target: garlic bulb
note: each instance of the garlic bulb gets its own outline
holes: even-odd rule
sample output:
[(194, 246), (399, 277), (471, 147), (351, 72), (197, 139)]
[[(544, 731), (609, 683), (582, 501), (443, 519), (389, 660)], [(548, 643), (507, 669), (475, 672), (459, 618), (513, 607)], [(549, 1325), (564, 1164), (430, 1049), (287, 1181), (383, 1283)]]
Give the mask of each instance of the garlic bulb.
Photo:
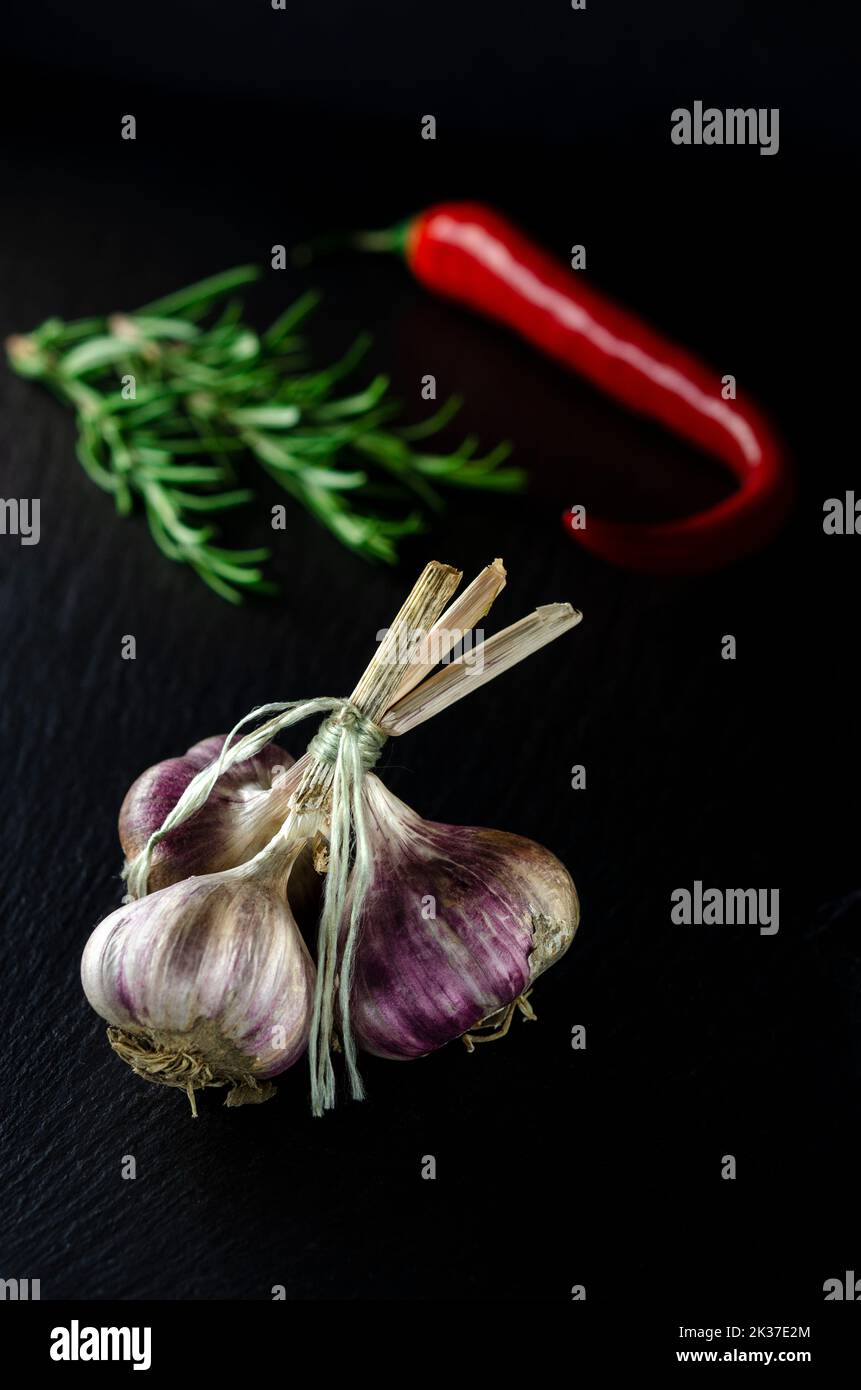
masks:
[(488, 829), (458, 827), (428, 822), (392, 795), (375, 775), (368, 773), (363, 784), (366, 824), (373, 855), (373, 879), (364, 899), (352, 966), (349, 1021), (361, 1048), (384, 1058), (407, 1059), (422, 1056), (483, 1025), (506, 1029), (514, 1008), (540, 974), (562, 956), (573, 939), (580, 918), (576, 889), (566, 869), (549, 851), (522, 837)]
[[(286, 816), (291, 787), (285, 785), (284, 772), (294, 764), (293, 758), (276, 744), (268, 744), (255, 756), (241, 761), (222, 773), (207, 801), (189, 820), (173, 829), (154, 849), (148, 880), (149, 891), (159, 889), (192, 875), (218, 872), (246, 862), (269, 843)], [(128, 864), (134, 860), (161, 825), (195, 775), (219, 757), (226, 736), (212, 736), (193, 745), (182, 757), (167, 759), (148, 768), (133, 783), (126, 795), (119, 814), (119, 837)]]
[(260, 856), (234, 870), (186, 879), (117, 909), (94, 930), (84, 951), (81, 970), (84, 991), (92, 1007), (111, 1025), (107, 1035), (116, 1052), (146, 1079), (186, 1089), (194, 1109), (194, 1090), (206, 1086), (231, 1085), (228, 1104), (267, 1099), (274, 1089), (265, 1082), (295, 1064), (307, 1047), (316, 971), (287, 902), (288, 880), (304, 842), (288, 842), (280, 835)]

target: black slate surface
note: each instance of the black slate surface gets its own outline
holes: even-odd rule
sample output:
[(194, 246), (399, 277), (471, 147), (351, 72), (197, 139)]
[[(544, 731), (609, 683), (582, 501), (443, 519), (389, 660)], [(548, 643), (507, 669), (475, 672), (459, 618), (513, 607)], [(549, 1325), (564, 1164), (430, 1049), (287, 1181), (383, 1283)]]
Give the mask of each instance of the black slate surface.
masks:
[[(581, 553), (560, 530), (560, 509), (575, 500), (628, 516), (681, 513), (727, 486), (715, 468), (619, 413), (506, 335), (428, 297), (396, 263), (335, 259), (314, 270), (325, 299), (311, 336), (322, 362), (367, 326), (409, 412), (421, 418), (417, 381), (427, 371), (467, 398), (462, 424), (489, 442), (511, 436), (534, 484), (525, 501), (459, 496), (432, 533), (409, 543), (397, 571), (364, 566), (291, 505), (287, 533), (274, 535), (283, 598), (234, 611), (154, 550), (141, 519), (121, 522), (74, 461), (72, 419), (47, 393), (0, 368), (2, 495), (41, 498), (42, 541), (30, 549), (0, 537), (3, 822), (0, 1277), (40, 1278), (43, 1299), (266, 1299), (282, 1283), (290, 1299), (565, 1299), (576, 1282), (607, 1304), (635, 1295), (667, 1305), (685, 1288), (807, 1310), (821, 1302), (823, 1280), (857, 1264), (858, 1071), (857, 720), (852, 685), (858, 538), (822, 536), (822, 501), (851, 485), (850, 378), (835, 342), (843, 308), (842, 179), (796, 91), (786, 94), (786, 148), (772, 161), (745, 150), (668, 154), (662, 114), (629, 138), (583, 140), (562, 122), (538, 136), (461, 127), (428, 147), (411, 123), (317, 112), (312, 123), (284, 92), (279, 107), (123, 84), (121, 73), (47, 83), (22, 121), (19, 88), (7, 88), (0, 332), (25, 331), (46, 317), (130, 308), (174, 287), (329, 227), (382, 224), (440, 197), (472, 195), (498, 204), (559, 252), (584, 241), (593, 279), (739, 378), (777, 417), (800, 470), (800, 501), (784, 534), (765, 553), (705, 580), (654, 580), (612, 570)], [(312, 1121), (301, 1067), (264, 1107), (226, 1111), (211, 1094), (192, 1123), (184, 1099), (134, 1080), (111, 1053), (79, 987), (78, 961), (89, 931), (121, 898), (115, 818), (124, 790), (142, 768), (228, 726), (259, 701), (346, 692), (422, 563), (435, 556), (473, 573), (496, 554), (505, 557), (510, 581), (487, 626), (502, 626), (541, 602), (568, 598), (585, 612), (581, 629), (386, 752), (381, 768), (392, 789), (431, 819), (500, 826), (547, 843), (571, 868), (583, 900), (583, 927), (567, 959), (536, 991), (539, 1023), (469, 1057), (457, 1045), (411, 1066), (367, 1061), (368, 1101)], [(693, 883), (780, 888), (781, 932), (670, 926), (669, 893)], [(261, 324), (310, 280), (294, 271), (268, 274), (252, 301)], [(138, 113), (138, 143), (121, 144), (115, 126), (126, 108)], [(570, 790), (572, 764), (586, 764), (588, 790)], [(720, 660), (722, 634), (737, 636), (738, 660)], [(738, 1181), (719, 1178), (725, 1153), (737, 1156)], [(420, 1179), (424, 1154), (437, 1156), (438, 1180)], [(568, 1044), (575, 1023), (587, 1026), (585, 1053)], [(121, 660), (123, 635), (137, 637), (137, 660)], [(121, 1180), (123, 1156), (137, 1158), (137, 1180)]]

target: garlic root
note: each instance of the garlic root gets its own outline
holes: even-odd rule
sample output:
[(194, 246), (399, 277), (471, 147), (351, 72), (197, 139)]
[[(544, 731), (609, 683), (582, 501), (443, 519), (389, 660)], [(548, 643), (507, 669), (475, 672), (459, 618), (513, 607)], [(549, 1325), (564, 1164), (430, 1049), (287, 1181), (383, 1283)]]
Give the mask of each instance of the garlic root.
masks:
[(141, 1079), (183, 1090), (187, 1093), (193, 1117), (198, 1116), (194, 1093), (196, 1089), (230, 1086), (224, 1105), (236, 1106), (246, 1103), (260, 1103), (273, 1097), (276, 1089), (272, 1081), (259, 1082), (247, 1069), (247, 1060), (224, 1036), (212, 1020), (200, 1019), (188, 1033), (164, 1034), (145, 1029), (133, 1031), (112, 1027), (107, 1028), (107, 1038), (114, 1051)]

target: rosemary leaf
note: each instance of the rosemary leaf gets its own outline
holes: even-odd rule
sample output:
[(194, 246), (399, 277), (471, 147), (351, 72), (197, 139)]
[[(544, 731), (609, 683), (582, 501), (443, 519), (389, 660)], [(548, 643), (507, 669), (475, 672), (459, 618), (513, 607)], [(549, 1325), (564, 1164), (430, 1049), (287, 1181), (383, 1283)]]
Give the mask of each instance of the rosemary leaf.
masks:
[(232, 550), (211, 546), (207, 548), (209, 554), (223, 561), (233, 562), (235, 564), (249, 564), (256, 565), (264, 562), (270, 557), (270, 551), (264, 547), (242, 550)]
[(428, 437), (445, 427), (462, 407), (463, 401), (459, 395), (453, 395), (427, 420), (415, 425), (401, 427), (398, 432), (401, 438), (408, 440), (415, 440)]
[(250, 489), (241, 489), (209, 495), (192, 493), (171, 487), (168, 491), (171, 499), (178, 508), (201, 511), (227, 510), (254, 501), (255, 493)]
[(264, 334), (264, 343), (268, 348), (273, 349), (280, 347), (293, 331), (316, 307), (322, 297), (315, 291), (307, 291), (280, 315)]
[(296, 406), (260, 406), (262, 407), (241, 408), (230, 412), (231, 422), (241, 427), (249, 425), (272, 429), (285, 429), (290, 428), (297, 423), (300, 417), (300, 412)]
[(214, 592), (227, 601), (237, 605), (242, 603), (242, 593), (206, 567), (194, 560), (188, 560), (191, 567), (198, 575)]
[(121, 315), (115, 317), (115, 331), (118, 337), (132, 345), (140, 338), (154, 340), (163, 338), (180, 341), (189, 341), (199, 336), (200, 331), (195, 324), (180, 318), (137, 314), (133, 318)]
[(319, 407), (316, 413), (319, 420), (324, 421), (336, 420), (344, 417), (363, 413), (372, 409), (377, 405), (388, 389), (391, 380), (385, 375), (378, 375), (366, 390), (358, 394)]
[(140, 447), (137, 451), (139, 463), (149, 464), (142, 475), (148, 478), (172, 482), (199, 483), (218, 483), (222, 481), (223, 475), (220, 468), (203, 465), (175, 465), (167, 461), (163, 463), (159, 460), (169, 460), (171, 456), (167, 453)]
[(73, 378), (120, 361), (128, 354), (128, 344), (115, 337), (101, 335), (88, 340), (73, 348), (60, 359), (56, 367), (57, 374), (61, 377)]
[(223, 297), (238, 288), (246, 286), (260, 278), (260, 268), (254, 265), (245, 265), (218, 274), (149, 304), (137, 311), (139, 315), (168, 314), (174, 315), (182, 313), (189, 317), (193, 310), (209, 307), (212, 302)]

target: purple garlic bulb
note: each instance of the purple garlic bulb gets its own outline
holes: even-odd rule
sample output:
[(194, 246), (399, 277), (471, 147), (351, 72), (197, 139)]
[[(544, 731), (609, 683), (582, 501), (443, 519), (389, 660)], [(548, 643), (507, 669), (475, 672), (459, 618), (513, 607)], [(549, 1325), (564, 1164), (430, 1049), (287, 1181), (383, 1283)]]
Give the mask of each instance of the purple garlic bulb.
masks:
[(512, 1011), (539, 975), (563, 955), (573, 939), (579, 920), (579, 902), (572, 879), (562, 864), (547, 850), (526, 839), (500, 831), (428, 823), (390, 793), (376, 775), (367, 774), (363, 788), (366, 821), (373, 858), (373, 880), (365, 896), (360, 917), (350, 997), (350, 1025), (361, 1049), (392, 1060), (423, 1056), (480, 1026), (507, 1027)]
[(253, 861), (229, 871), (188, 878), (118, 908), (94, 930), (84, 950), (81, 971), (84, 991), (93, 1009), (111, 1025), (107, 1037), (117, 1053), (143, 1078), (187, 1090), (193, 1109), (195, 1088), (230, 1085), (227, 1105), (267, 1099), (275, 1089), (266, 1081), (291, 1067), (305, 1051), (308, 1042), (316, 970), (288, 905), (288, 879), (304, 842), (278, 839)]
[[(270, 743), (255, 756), (234, 765), (221, 775), (207, 801), (190, 819), (173, 829), (154, 849), (148, 880), (149, 891), (157, 890), (193, 875), (219, 872), (248, 861), (269, 843), (286, 816), (291, 785), (285, 786), (284, 772), (295, 762), (281, 747)], [(212, 736), (194, 745), (181, 757), (172, 758), (153, 765), (138, 777), (125, 796), (119, 815), (119, 837), (128, 864), (143, 850), (150, 836), (158, 830), (194, 776), (218, 757), (227, 736)]]

